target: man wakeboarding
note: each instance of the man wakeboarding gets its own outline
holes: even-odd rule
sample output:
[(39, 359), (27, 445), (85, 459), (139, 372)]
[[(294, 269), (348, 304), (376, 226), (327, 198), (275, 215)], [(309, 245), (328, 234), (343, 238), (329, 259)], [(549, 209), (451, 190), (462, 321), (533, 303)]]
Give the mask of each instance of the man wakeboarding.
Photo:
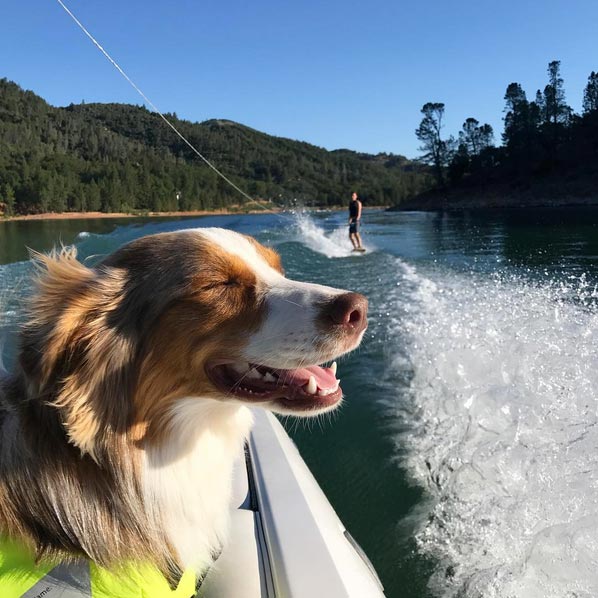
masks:
[(359, 229), (362, 209), (362, 204), (358, 197), (357, 193), (353, 192), (350, 204), (349, 205), (349, 237), (353, 246), (353, 251), (365, 251), (362, 245)]

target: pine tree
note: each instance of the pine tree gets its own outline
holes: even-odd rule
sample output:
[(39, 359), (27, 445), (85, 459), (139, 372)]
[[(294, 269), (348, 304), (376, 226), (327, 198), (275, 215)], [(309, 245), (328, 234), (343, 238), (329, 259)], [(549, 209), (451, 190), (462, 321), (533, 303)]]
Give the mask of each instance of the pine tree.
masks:
[(469, 156), (477, 156), (484, 150), (493, 144), (493, 128), (488, 124), (480, 125), (478, 120), (471, 117), (466, 119), (463, 125), (462, 130), (459, 134), (459, 141), (465, 148)]
[(421, 112), (424, 116), (416, 132), (416, 136), (422, 143), (419, 149), (425, 153), (421, 159), (433, 165), (438, 186), (444, 186), (444, 169), (448, 162), (450, 149), (448, 142), (441, 139), (441, 133), (443, 126), (442, 121), (445, 107), (444, 103), (435, 103), (429, 102), (422, 107)]
[(4, 215), (9, 217), (14, 215), (15, 211), (15, 195), (13, 187), (9, 184), (5, 183), (0, 200), (5, 204), (5, 208)]
[(504, 111), (505, 115), (504, 119), (505, 125), (503, 136), (504, 145), (510, 146), (517, 145), (522, 134), (526, 128), (529, 117), (529, 104), (525, 92), (519, 83), (511, 83), (507, 88), (504, 98), (506, 103)]
[(568, 123), (572, 113), (572, 109), (566, 104), (565, 99), (564, 82), (560, 74), (560, 61), (551, 61), (548, 66), (549, 83), (544, 90), (544, 101), (546, 122), (550, 123), (554, 126)]
[(588, 82), (584, 90), (583, 103), (583, 113), (588, 114), (598, 111), (598, 73), (593, 71), (592, 71), (588, 78)]

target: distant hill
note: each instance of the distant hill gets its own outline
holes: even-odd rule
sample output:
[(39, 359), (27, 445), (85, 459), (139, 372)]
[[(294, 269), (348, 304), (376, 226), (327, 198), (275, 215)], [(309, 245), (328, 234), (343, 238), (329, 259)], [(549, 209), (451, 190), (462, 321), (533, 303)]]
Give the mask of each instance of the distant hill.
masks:
[[(51, 106), (33, 92), (23, 90), (15, 82), (0, 79), (0, 200), (7, 212), (19, 214), (70, 211), (127, 212), (137, 210), (166, 211), (220, 208), (243, 202), (244, 198), (207, 167), (158, 116), (144, 107), (122, 104), (82, 104), (59, 108)], [(432, 183), (427, 169), (401, 156), (386, 154), (371, 155), (347, 150), (328, 151), (307, 143), (268, 135), (229, 120), (214, 119), (194, 124), (169, 113), (168, 118), (195, 147), (251, 197), (285, 205), (295, 201), (309, 205), (332, 206), (345, 203), (352, 190), (356, 190), (366, 203), (394, 205), (429, 188)]]

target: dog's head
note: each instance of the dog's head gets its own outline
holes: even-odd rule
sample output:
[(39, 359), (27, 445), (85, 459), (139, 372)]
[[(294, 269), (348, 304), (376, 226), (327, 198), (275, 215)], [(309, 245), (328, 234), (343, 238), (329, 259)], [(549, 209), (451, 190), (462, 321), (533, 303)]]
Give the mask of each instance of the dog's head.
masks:
[(56, 406), (73, 442), (92, 454), (99, 435), (131, 433), (141, 439), (164, 423), (164, 415), (178, 399), (191, 397), (259, 405), (281, 413), (312, 415), (334, 408), (342, 398), (334, 363), (330, 368), (322, 365), (357, 347), (366, 328), (367, 299), (358, 294), (285, 278), (278, 255), (249, 237), (224, 229), (198, 229), (145, 237), (127, 244), (92, 269), (77, 262), (74, 250), (66, 250), (58, 255), (37, 257), (41, 268), (37, 292), (31, 301), (31, 321), (24, 327), (20, 361), (30, 393)]

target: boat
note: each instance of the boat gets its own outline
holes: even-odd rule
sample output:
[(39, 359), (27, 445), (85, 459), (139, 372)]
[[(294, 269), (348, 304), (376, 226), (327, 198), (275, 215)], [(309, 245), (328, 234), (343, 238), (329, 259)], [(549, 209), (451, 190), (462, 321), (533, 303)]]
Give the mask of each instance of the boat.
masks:
[(384, 598), (383, 587), (370, 561), (342, 523), (300, 455), (298, 450), (274, 415), (258, 408), (254, 412), (255, 423), (245, 450), (245, 458), (238, 461), (234, 477), (234, 504), (238, 507), (233, 511), (230, 537), (222, 553), (203, 581), (198, 597), (206, 598)]

